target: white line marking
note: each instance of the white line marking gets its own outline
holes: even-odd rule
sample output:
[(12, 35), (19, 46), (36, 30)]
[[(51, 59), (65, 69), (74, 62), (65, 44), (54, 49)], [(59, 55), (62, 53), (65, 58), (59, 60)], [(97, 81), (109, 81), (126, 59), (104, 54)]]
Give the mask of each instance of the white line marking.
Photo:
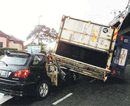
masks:
[(2, 93), (0, 93), (0, 105), (12, 98), (13, 98), (13, 96), (5, 95)]
[(69, 93), (69, 94), (60, 99), (53, 103), (51, 104), (56, 105), (59, 103), (73, 94), (74, 93)]

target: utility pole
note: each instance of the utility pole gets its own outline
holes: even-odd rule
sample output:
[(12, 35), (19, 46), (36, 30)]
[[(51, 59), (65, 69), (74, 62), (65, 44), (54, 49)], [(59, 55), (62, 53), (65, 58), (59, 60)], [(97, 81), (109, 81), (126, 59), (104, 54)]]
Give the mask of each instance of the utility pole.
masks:
[[(38, 28), (39, 28), (40, 22), (40, 17), (42, 17), (42, 16), (41, 14), (38, 18)], [(40, 44), (40, 38), (38, 37), (38, 44)], [(38, 35), (39, 37), (40, 35), (40, 30), (39, 30)]]
[(42, 17), (42, 16), (41, 14), (38, 18), (38, 25), (40, 25), (40, 17)]

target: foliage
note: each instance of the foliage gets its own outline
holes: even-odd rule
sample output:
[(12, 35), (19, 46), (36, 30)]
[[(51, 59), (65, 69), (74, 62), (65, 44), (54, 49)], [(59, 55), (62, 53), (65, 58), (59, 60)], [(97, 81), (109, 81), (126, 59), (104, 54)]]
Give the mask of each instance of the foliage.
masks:
[(44, 51), (46, 47), (46, 44), (42, 44), (41, 42), (40, 46), (41, 44), (41, 51)]
[(39, 42), (40, 40), (41, 44), (43, 40), (44, 40), (48, 42), (52, 42), (56, 40), (58, 34), (54, 28), (50, 29), (52, 28), (47, 27), (44, 25), (37, 25), (31, 33), (27, 36), (27, 40), (28, 40), (33, 37), (35, 38), (33, 39), (38, 39)]
[(4, 55), (5, 50), (18, 50), (15, 48), (11, 48), (5, 47), (7, 48), (0, 48), (0, 55)]
[(17, 48), (12, 48), (6, 47), (1, 49), (8, 50), (17, 50)]
[(24, 49), (27, 49), (28, 46), (36, 46), (38, 45), (34, 42), (32, 42), (24, 46)]
[(23, 50), (17, 50), (23, 52), (25, 51)]
[(43, 50), (40, 51), (42, 52), (40, 53), (47, 54), (47, 51)]

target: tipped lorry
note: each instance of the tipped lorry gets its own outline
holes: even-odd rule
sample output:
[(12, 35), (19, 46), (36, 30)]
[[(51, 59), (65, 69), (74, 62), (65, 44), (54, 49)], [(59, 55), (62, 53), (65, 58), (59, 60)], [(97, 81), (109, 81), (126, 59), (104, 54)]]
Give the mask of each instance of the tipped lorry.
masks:
[[(54, 52), (53, 56), (55, 57), (59, 65), (66, 68), (70, 71), (81, 74), (101, 80), (106, 81), (108, 76), (112, 75), (118, 77), (123, 78), (124, 76), (125, 69), (128, 58), (129, 48), (126, 48), (122, 45), (127, 45), (130, 43), (125, 43), (125, 41), (129, 39), (123, 39), (122, 36), (118, 35), (118, 30), (116, 27), (97, 24), (89, 21), (86, 21), (74, 18), (67, 16), (64, 15), (62, 18), (59, 32)], [(124, 42), (123, 44), (120, 43)]]

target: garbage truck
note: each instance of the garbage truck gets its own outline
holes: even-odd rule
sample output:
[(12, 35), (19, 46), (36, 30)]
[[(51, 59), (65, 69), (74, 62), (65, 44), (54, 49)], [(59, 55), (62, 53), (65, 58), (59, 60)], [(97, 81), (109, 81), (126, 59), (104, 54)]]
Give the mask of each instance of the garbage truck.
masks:
[(128, 37), (124, 37), (118, 34), (118, 28), (113, 26), (108, 26), (95, 23), (88, 21), (83, 20), (74, 18), (72, 17), (63, 15), (59, 31), (58, 36), (55, 47), (54, 52), (52, 55), (53, 58), (54, 56), (59, 65), (63, 69), (67, 70), (72, 73), (75, 80), (78, 74), (82, 74), (91, 77), (101, 80), (106, 81), (109, 76), (112, 76), (122, 78), (124, 77), (125, 70), (128, 58), (130, 46), (129, 45), (129, 41), (130, 41)]

